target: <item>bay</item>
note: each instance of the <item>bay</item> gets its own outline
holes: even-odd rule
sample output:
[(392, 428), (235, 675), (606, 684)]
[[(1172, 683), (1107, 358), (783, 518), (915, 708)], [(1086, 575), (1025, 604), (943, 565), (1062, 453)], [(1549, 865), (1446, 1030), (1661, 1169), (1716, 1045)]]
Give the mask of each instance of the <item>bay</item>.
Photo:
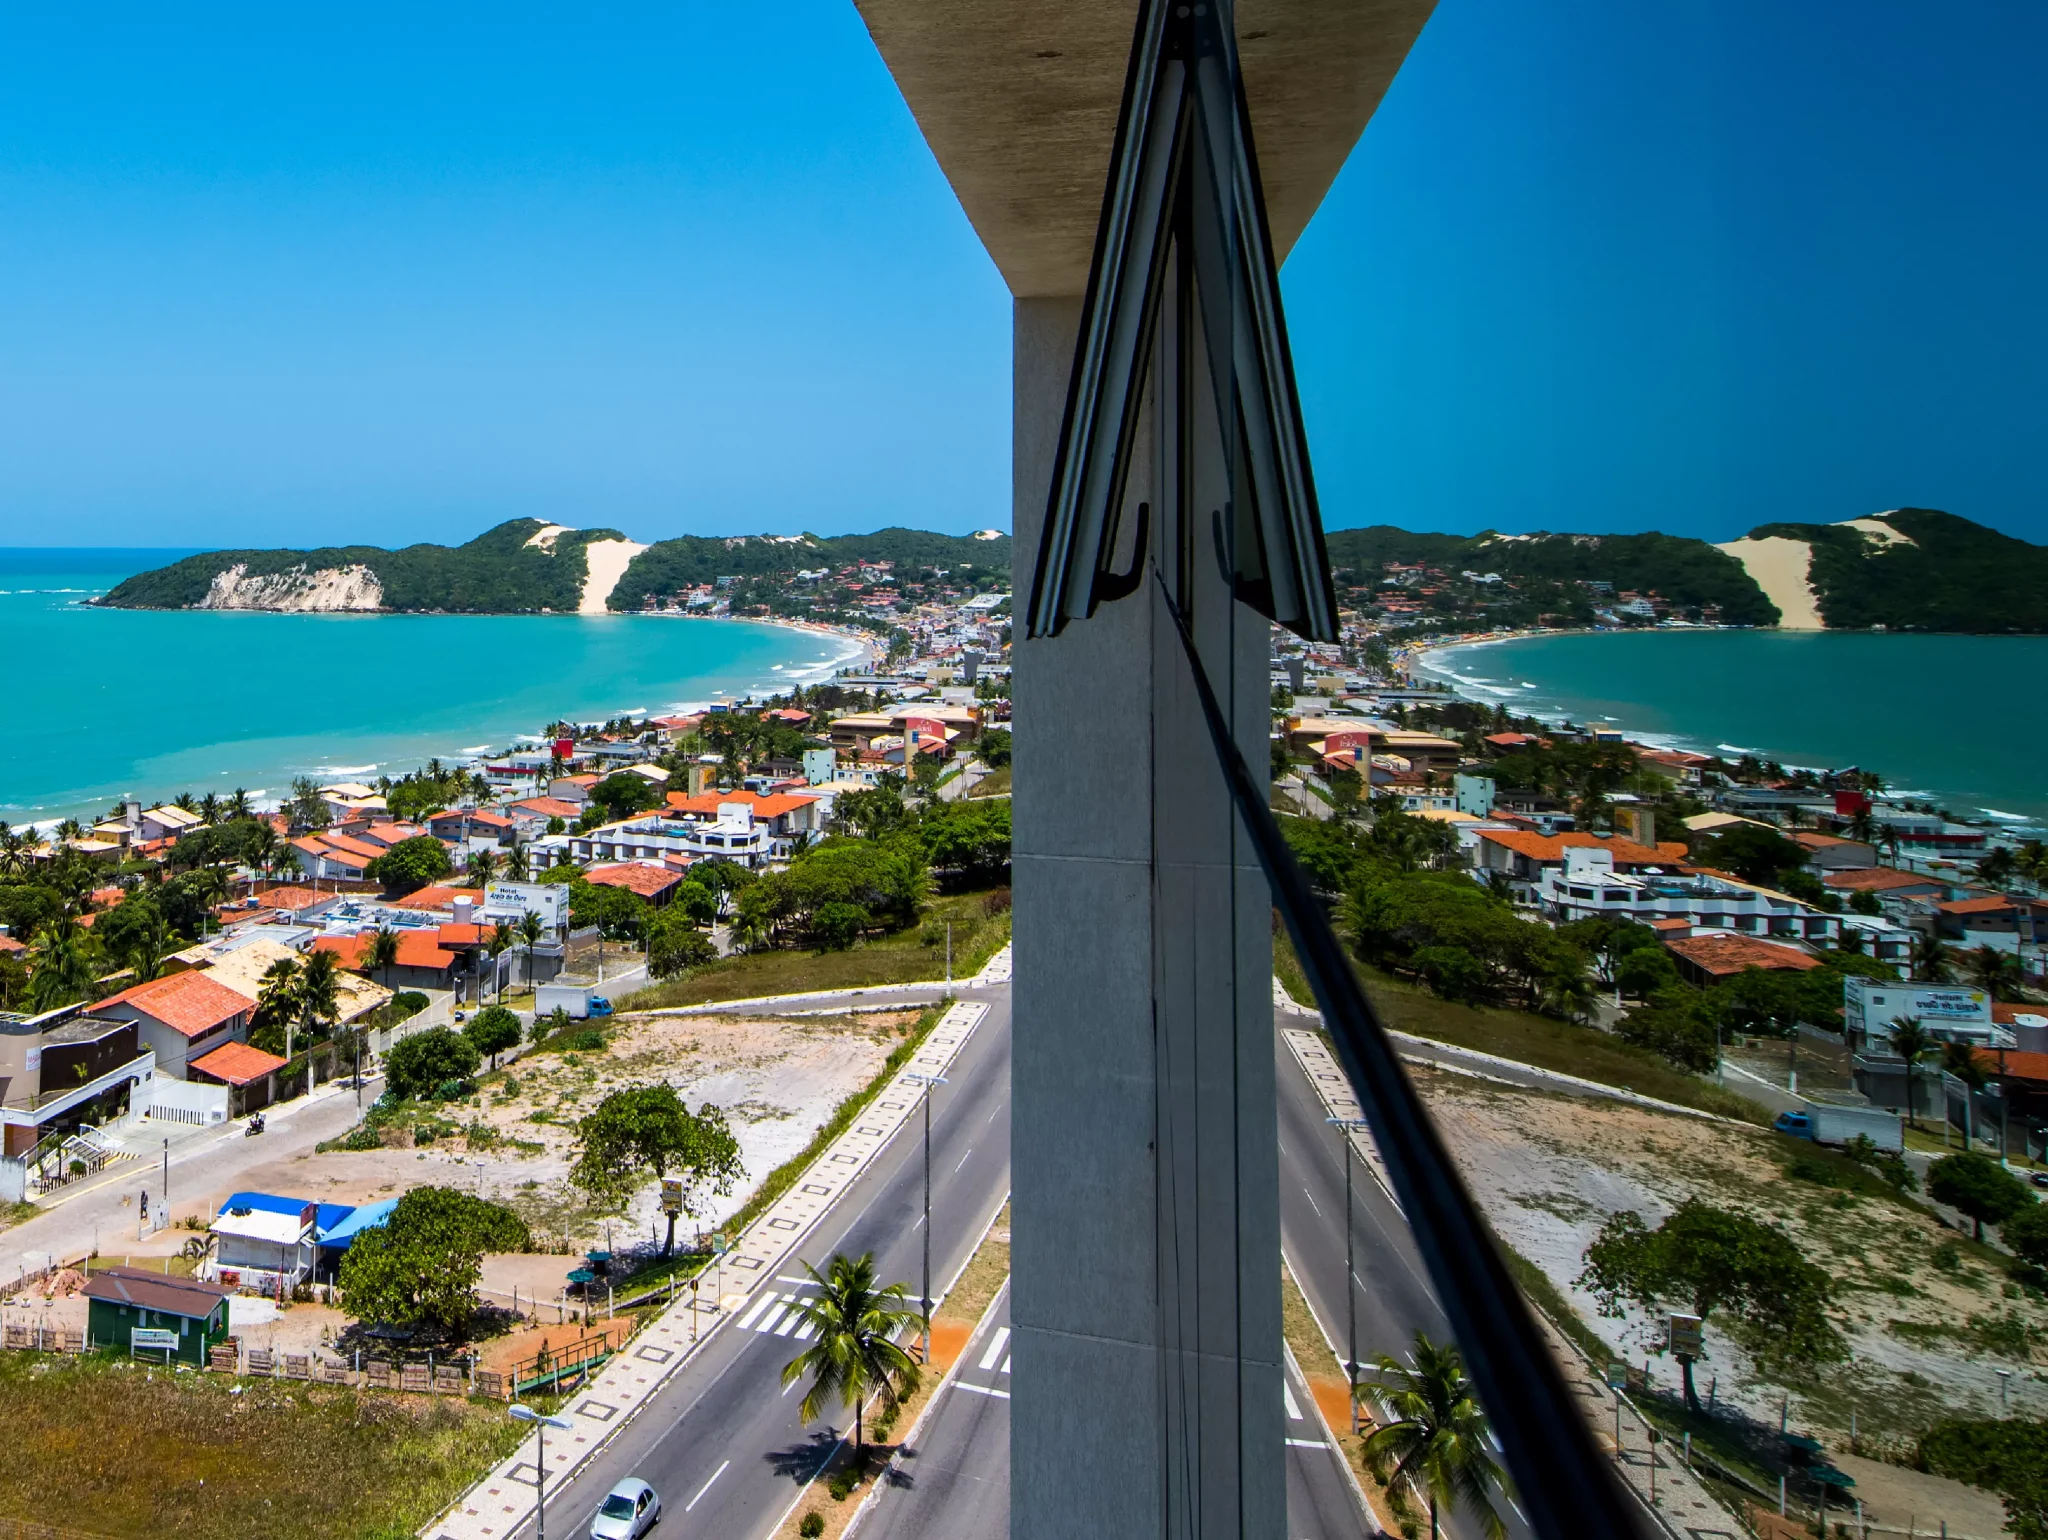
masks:
[(1881, 774), (1892, 793), (2013, 826), (2048, 823), (2048, 716), (2032, 701), (2031, 685), (2048, 667), (2048, 637), (1836, 632), (1648, 630), (1542, 636), (1433, 649), (1420, 660), (1421, 669), (1455, 684), (1468, 697), (1551, 721), (1618, 726), (1640, 740), (1734, 757), (1746, 751), (1793, 766), (1858, 767)]
[(9, 660), (10, 745), (0, 760), (0, 817), (16, 823), (101, 813), (126, 794), (157, 801), (183, 791), (280, 795), (296, 775), (356, 780), (503, 747), (554, 720), (600, 721), (619, 713), (655, 712), (822, 678), (855, 650), (843, 639), (760, 623), (658, 616), (393, 616), (103, 610), (84, 603), (126, 577), (191, 553), (187, 551), (0, 549), (0, 653)]

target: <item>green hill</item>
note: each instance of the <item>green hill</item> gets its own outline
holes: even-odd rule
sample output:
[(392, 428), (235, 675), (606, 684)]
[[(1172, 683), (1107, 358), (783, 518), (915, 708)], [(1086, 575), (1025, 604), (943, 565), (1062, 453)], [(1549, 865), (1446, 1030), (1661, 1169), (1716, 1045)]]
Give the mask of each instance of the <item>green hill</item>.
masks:
[(608, 599), (609, 608), (628, 612), (673, 599), (690, 589), (726, 578), (752, 579), (786, 577), (801, 571), (837, 570), (858, 562), (891, 562), (898, 573), (937, 567), (972, 586), (983, 586), (974, 580), (988, 577), (1005, 586), (1011, 578), (1012, 540), (1007, 534), (987, 539), (891, 527), (870, 534), (833, 537), (681, 537), (652, 544), (630, 564)]
[[(546, 547), (526, 543), (547, 525), (537, 519), (506, 521), (460, 547), (423, 544), (392, 550), (367, 545), (303, 550), (235, 550), (204, 553), (127, 579), (97, 602), (110, 607), (164, 609), (208, 607), (299, 608), (373, 608), (397, 612), (507, 613), (576, 609), (587, 572), (584, 545), (593, 540), (622, 538), (613, 530), (567, 530)], [(358, 581), (351, 603), (319, 603), (307, 593), (324, 575), (365, 573), (373, 577), (382, 602), (361, 602), (371, 591)], [(237, 587), (243, 604), (227, 605), (213, 595), (218, 582)]]
[(1872, 516), (1903, 539), (1842, 524), (1772, 523), (1751, 531), (1751, 538), (1779, 536), (1809, 543), (1812, 553), (1808, 579), (1828, 628), (1862, 629), (1871, 627), (1969, 633), (2048, 631), (2048, 549), (1939, 510), (1903, 508)]
[[(1557, 591), (1585, 582), (1610, 583), (1616, 592), (1635, 591), (1656, 596), (1687, 612), (1715, 606), (1723, 623), (1774, 625), (1779, 613), (1739, 561), (1702, 540), (1661, 534), (1595, 535), (1550, 534), (1505, 535), (1489, 531), (1476, 536), (1413, 533), (1385, 525), (1329, 532), (1326, 539), (1330, 559), (1341, 580), (1348, 569), (1356, 583), (1370, 585), (1388, 563), (1417, 564), (1450, 572), (1479, 571)], [(1543, 601), (1550, 608), (1567, 612), (1584, 600), (1553, 591)]]

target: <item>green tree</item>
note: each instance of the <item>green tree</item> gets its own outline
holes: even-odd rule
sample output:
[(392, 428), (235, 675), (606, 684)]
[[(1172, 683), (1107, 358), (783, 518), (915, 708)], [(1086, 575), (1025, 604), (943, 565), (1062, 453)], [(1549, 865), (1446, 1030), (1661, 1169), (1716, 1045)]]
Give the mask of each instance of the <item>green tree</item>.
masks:
[(485, 1252), (531, 1250), (531, 1236), (523, 1220), (508, 1210), (465, 1193), (439, 1187), (418, 1187), (401, 1198), (384, 1225), (359, 1231), (342, 1260), (339, 1279), (343, 1309), (355, 1319), (406, 1327), (434, 1324), (455, 1331), (463, 1330), (476, 1307), (475, 1293)]
[(329, 1035), (340, 1019), (340, 971), (336, 955), (330, 951), (316, 950), (307, 955), (300, 968), (293, 992), (296, 1024), (309, 1042), (318, 1041)]
[(501, 1005), (492, 1005), (476, 1013), (462, 1028), (462, 1034), (479, 1054), (486, 1056), (494, 1069), (498, 1053), (518, 1045), (524, 1033), (516, 1015)]
[(2037, 1269), (2048, 1269), (2048, 1204), (2030, 1202), (2000, 1223), (2000, 1240), (2024, 1262)]
[(660, 805), (663, 797), (645, 777), (626, 771), (620, 771), (598, 782), (589, 792), (589, 804), (601, 811), (603, 823), (617, 821)]
[(990, 728), (982, 731), (976, 741), (975, 750), (978, 757), (991, 769), (1000, 769), (1010, 766), (1012, 759), (1012, 734), (1008, 729)]
[(2034, 1202), (2026, 1185), (1992, 1159), (1973, 1150), (1940, 1158), (1928, 1169), (1927, 1192), (1935, 1201), (1953, 1207), (1972, 1221), (1975, 1238), (1981, 1241), (1985, 1223), (1999, 1225)]
[(400, 936), (389, 925), (381, 925), (369, 936), (363, 958), (363, 965), (366, 970), (380, 974), (387, 987), (389, 983), (389, 970), (398, 964), (400, 949)]
[(864, 1412), (871, 1397), (887, 1408), (913, 1393), (921, 1380), (917, 1364), (894, 1340), (899, 1332), (922, 1318), (909, 1304), (905, 1283), (878, 1287), (873, 1253), (854, 1258), (835, 1253), (823, 1274), (806, 1262), (805, 1267), (818, 1290), (815, 1297), (799, 1298), (795, 1313), (816, 1333), (813, 1343), (783, 1368), (781, 1382), (786, 1387), (807, 1376), (812, 1380), (799, 1411), (806, 1423), (821, 1416), (829, 1400), (853, 1408), (856, 1449), (864, 1452)]
[(476, 1073), (482, 1061), (479, 1051), (461, 1034), (447, 1027), (430, 1028), (402, 1039), (391, 1047), (385, 1058), (387, 1089), (399, 1099), (426, 1098), (447, 1082), (464, 1082)]
[[(1718, 1311), (1729, 1310), (1758, 1332), (1774, 1352), (1791, 1362), (1812, 1362), (1841, 1356), (1841, 1337), (1826, 1312), (1833, 1301), (1833, 1284), (1826, 1272), (1803, 1259), (1794, 1243), (1776, 1228), (1694, 1199), (1687, 1201), (1653, 1231), (1633, 1211), (1612, 1214), (1584, 1255), (1586, 1267), (1576, 1282), (1594, 1293), (1604, 1315), (1620, 1318), (1629, 1304), (1648, 1310), (1677, 1305), (1706, 1321)], [(1681, 1360), (1687, 1405), (1698, 1408), (1690, 1361)]]
[(1377, 1383), (1359, 1388), (1376, 1394), (1390, 1416), (1364, 1440), (1364, 1453), (1386, 1484), (1407, 1480), (1424, 1494), (1429, 1507), (1431, 1540), (1439, 1533), (1439, 1509), (1463, 1502), (1478, 1520), (1483, 1533), (1496, 1540), (1506, 1532), (1496, 1501), (1505, 1491), (1505, 1476), (1494, 1456), (1490, 1424), (1453, 1345), (1436, 1343), (1418, 1330), (1408, 1365), (1386, 1354), (1377, 1358)]
[(718, 951), (710, 937), (693, 926), (688, 915), (673, 904), (651, 916), (646, 927), (646, 944), (649, 973), (656, 978), (666, 979), (718, 960)]
[(1965, 955), (1964, 966), (1970, 981), (1999, 1001), (2012, 1001), (2021, 998), (2024, 973), (2017, 956), (1986, 944), (1976, 948)]
[(442, 841), (429, 835), (420, 835), (400, 841), (366, 866), (366, 875), (383, 884), (387, 891), (399, 896), (409, 894), (449, 876), (454, 869)]
[(1917, 1065), (1934, 1049), (1935, 1041), (1918, 1019), (1909, 1017), (1895, 1018), (1889, 1027), (1889, 1046), (1905, 1063), (1907, 1080), (1909, 1124), (1917, 1128)]
[(134, 971), (137, 983), (155, 979), (168, 946), (168, 927), (161, 910), (149, 893), (131, 895), (97, 919), (92, 928), (107, 957)]
[(1803, 868), (1807, 857), (1804, 848), (1774, 829), (1757, 824), (1745, 823), (1732, 826), (1702, 843), (1697, 853), (1698, 863), (1730, 872), (1742, 880), (1768, 887), (1777, 887), (1783, 874)]
[(1616, 1035), (1623, 1041), (1658, 1054), (1679, 1067), (1698, 1074), (1712, 1073), (1719, 1061), (1719, 1037), (1712, 1002), (1697, 991), (1676, 983), (1658, 990), (1626, 1014), (1615, 1027)]
[(1938, 937), (1916, 934), (1913, 944), (1913, 977), (1935, 982), (1951, 981), (1954, 966), (1950, 950)]
[(681, 911), (693, 925), (708, 927), (717, 921), (720, 897), (715, 889), (695, 880), (686, 880), (679, 888), (671, 906)]
[[(570, 1174), (570, 1181), (606, 1205), (622, 1205), (649, 1175), (660, 1180), (674, 1175), (683, 1181), (682, 1212), (694, 1215), (703, 1194), (725, 1195), (744, 1171), (738, 1147), (722, 1109), (706, 1101), (693, 1115), (669, 1084), (642, 1085), (611, 1093), (577, 1125), (577, 1155)], [(663, 1256), (672, 1250), (676, 1215), (670, 1214)]]

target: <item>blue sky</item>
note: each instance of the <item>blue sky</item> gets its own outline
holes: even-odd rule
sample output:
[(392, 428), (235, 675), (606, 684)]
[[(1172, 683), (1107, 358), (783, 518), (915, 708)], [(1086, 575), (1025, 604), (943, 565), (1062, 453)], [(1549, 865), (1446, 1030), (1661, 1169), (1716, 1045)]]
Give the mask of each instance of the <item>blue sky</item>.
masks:
[[(500, 518), (532, 515), (637, 534), (1008, 524), (1008, 301), (846, 0), (800, 0), (777, 8), (609, 7), (594, 17), (538, 8), (353, 7), (344, 19), (258, 8), (0, 8), (0, 544), (264, 544), (464, 538)], [(2048, 316), (2034, 276), (2048, 269), (2048, 95), (2036, 88), (2048, 10), (1974, 2), (1928, 27), (1924, 7), (1445, 0), (1284, 276), (1327, 520), (1448, 529), (1665, 529), (1725, 538), (1767, 518), (1842, 518), (1922, 502), (2048, 540), (2048, 458), (2033, 452), (2048, 403)]]

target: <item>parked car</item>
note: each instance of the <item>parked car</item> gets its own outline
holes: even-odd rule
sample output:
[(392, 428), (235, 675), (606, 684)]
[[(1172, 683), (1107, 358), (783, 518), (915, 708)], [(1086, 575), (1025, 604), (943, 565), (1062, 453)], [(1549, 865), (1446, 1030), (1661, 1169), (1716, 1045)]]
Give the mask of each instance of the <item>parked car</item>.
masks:
[(616, 1485), (600, 1505), (589, 1532), (591, 1540), (636, 1540), (647, 1533), (659, 1519), (661, 1510), (660, 1500), (652, 1486), (637, 1478), (627, 1478)]
[(2048, 1171), (2036, 1171), (2030, 1174), (2030, 1180), (2035, 1187), (2048, 1188)]

